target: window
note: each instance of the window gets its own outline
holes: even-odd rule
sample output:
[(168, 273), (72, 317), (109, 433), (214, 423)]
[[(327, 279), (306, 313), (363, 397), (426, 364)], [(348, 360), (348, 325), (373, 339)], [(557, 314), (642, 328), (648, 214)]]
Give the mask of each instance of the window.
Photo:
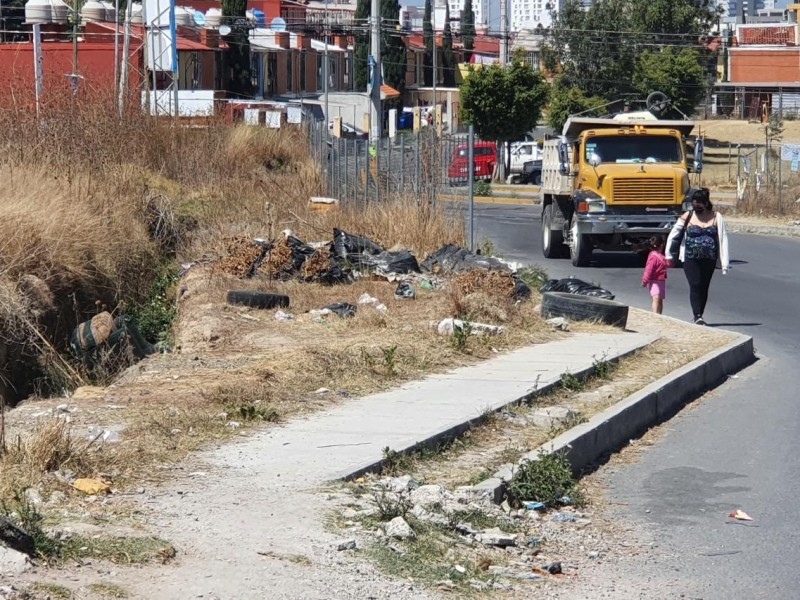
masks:
[(588, 138), (585, 144), (585, 160), (589, 160), (591, 154), (598, 154), (602, 163), (630, 164), (647, 163), (681, 163), (683, 159), (678, 139), (668, 136), (626, 137), (602, 136)]
[(290, 51), (286, 53), (287, 75), (287, 91), (290, 92), (294, 91), (293, 80), (293, 53)]
[(316, 53), (317, 61), (317, 91), (323, 91), (324, 87), (324, 78), (323, 73), (324, 57), (320, 52)]

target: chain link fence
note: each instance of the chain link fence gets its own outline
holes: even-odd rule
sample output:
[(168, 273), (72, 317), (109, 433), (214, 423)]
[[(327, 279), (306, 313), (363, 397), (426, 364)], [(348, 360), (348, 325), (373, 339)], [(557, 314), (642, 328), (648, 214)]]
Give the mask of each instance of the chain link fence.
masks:
[(469, 138), (467, 134), (438, 136), (434, 128), (425, 128), (416, 133), (400, 133), (394, 138), (384, 138), (373, 144), (362, 138), (338, 138), (326, 134), (323, 125), (311, 129), (311, 141), (314, 155), (325, 169), (327, 195), (344, 203), (371, 203), (399, 197), (413, 197), (420, 203), (435, 203), (442, 194), (465, 193), (468, 180), (468, 156)]

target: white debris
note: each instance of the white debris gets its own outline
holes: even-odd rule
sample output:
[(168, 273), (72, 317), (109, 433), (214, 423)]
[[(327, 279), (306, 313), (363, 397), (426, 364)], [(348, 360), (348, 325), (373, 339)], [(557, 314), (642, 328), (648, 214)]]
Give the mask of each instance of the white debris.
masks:
[(505, 331), (505, 327), (478, 323), (467, 322), (453, 318), (446, 318), (438, 323), (437, 330), (440, 335), (453, 335), (455, 329), (463, 330), (467, 328), (471, 334), (478, 335), (497, 335), (501, 334)]

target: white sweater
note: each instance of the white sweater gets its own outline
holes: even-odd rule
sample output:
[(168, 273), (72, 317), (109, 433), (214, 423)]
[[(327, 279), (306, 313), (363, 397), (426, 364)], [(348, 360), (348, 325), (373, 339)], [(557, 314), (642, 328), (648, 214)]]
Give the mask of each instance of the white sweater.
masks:
[[(715, 219), (718, 232), (719, 248), (717, 266), (722, 268), (723, 272), (729, 270), (729, 259), (728, 240), (726, 231), (725, 222), (721, 214), (717, 211)], [(675, 238), (680, 235), (682, 236), (679, 254), (679, 259), (682, 263), (685, 259), (685, 248), (686, 236), (684, 230), (686, 226), (685, 218), (687, 214), (691, 215), (691, 212), (685, 214), (678, 218), (669, 235), (666, 244), (666, 255), (667, 260), (675, 261), (674, 257), (671, 252), (672, 244)]]

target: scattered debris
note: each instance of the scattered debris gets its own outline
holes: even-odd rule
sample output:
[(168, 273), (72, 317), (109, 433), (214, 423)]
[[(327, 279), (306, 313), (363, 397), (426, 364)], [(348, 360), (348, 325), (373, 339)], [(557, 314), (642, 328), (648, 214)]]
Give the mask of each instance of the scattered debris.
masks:
[(532, 290), (512, 273), (508, 271), (474, 269), (465, 272), (454, 279), (452, 285), (464, 295), (468, 295), (477, 292), (483, 292), (492, 296), (515, 300), (529, 298)]
[(110, 485), (104, 481), (97, 478), (82, 478), (80, 479), (76, 479), (73, 485), (74, 488), (88, 495), (109, 494), (111, 491)]
[(546, 566), (545, 569), (547, 572), (553, 575), (562, 574), (562, 566), (561, 562), (556, 561)]
[(335, 314), (342, 318), (354, 317), (357, 311), (357, 307), (348, 303), (341, 302), (328, 305), (319, 310), (311, 310), (310, 313), (315, 316), (325, 316), (331, 314)]
[(575, 522), (577, 519), (576, 515), (567, 513), (556, 513), (550, 518), (554, 522)]
[(523, 506), (526, 510), (541, 511), (546, 509), (545, 503), (541, 502), (525, 501), (527, 502), (523, 502)]
[(488, 546), (508, 547), (509, 546), (516, 546), (516, 537), (512, 535), (504, 533), (498, 528), (494, 528), (483, 531), (475, 536), (476, 540)]
[(563, 317), (555, 317), (546, 320), (546, 323), (549, 325), (555, 330), (565, 331), (565, 332), (569, 331), (569, 322)]
[(398, 285), (395, 291), (395, 299), (416, 299), (416, 291), (414, 287), (411, 283), (405, 281), (401, 281)]
[(437, 330), (440, 335), (453, 335), (456, 329), (464, 330), (466, 327), (472, 334), (479, 335), (497, 335), (501, 334), (505, 331), (505, 327), (478, 323), (472, 323), (453, 318), (446, 318), (439, 322), (437, 326)]
[(19, 576), (29, 570), (33, 565), (28, 555), (11, 548), (0, 546), (0, 576), (4, 579), (7, 577)]
[(753, 521), (753, 518), (740, 509), (730, 513), (728, 516), (737, 520), (748, 521)]
[(285, 312), (279, 309), (275, 314), (274, 318), (277, 321), (285, 322), (286, 321), (291, 321), (295, 319), (294, 315)]
[(402, 516), (397, 516), (390, 521), (386, 526), (385, 530), (387, 536), (398, 539), (407, 539), (416, 537), (416, 534), (410, 526)]
[(351, 538), (346, 540), (341, 541), (336, 544), (337, 551), (355, 550), (357, 546), (356, 540)]
[(115, 431), (94, 426), (90, 426), (88, 429), (88, 440), (92, 442), (96, 442), (100, 441), (106, 443), (118, 443), (121, 441), (121, 437), (119, 433)]
[(0, 550), (4, 545), (11, 549), (32, 556), (35, 551), (35, 542), (33, 537), (6, 517), (0, 516)]
[(561, 292), (580, 295), (603, 298), (612, 300), (616, 297), (609, 291), (593, 284), (591, 284), (579, 279), (570, 277), (558, 280), (552, 279), (547, 281), (540, 289), (541, 293), (550, 292)]

